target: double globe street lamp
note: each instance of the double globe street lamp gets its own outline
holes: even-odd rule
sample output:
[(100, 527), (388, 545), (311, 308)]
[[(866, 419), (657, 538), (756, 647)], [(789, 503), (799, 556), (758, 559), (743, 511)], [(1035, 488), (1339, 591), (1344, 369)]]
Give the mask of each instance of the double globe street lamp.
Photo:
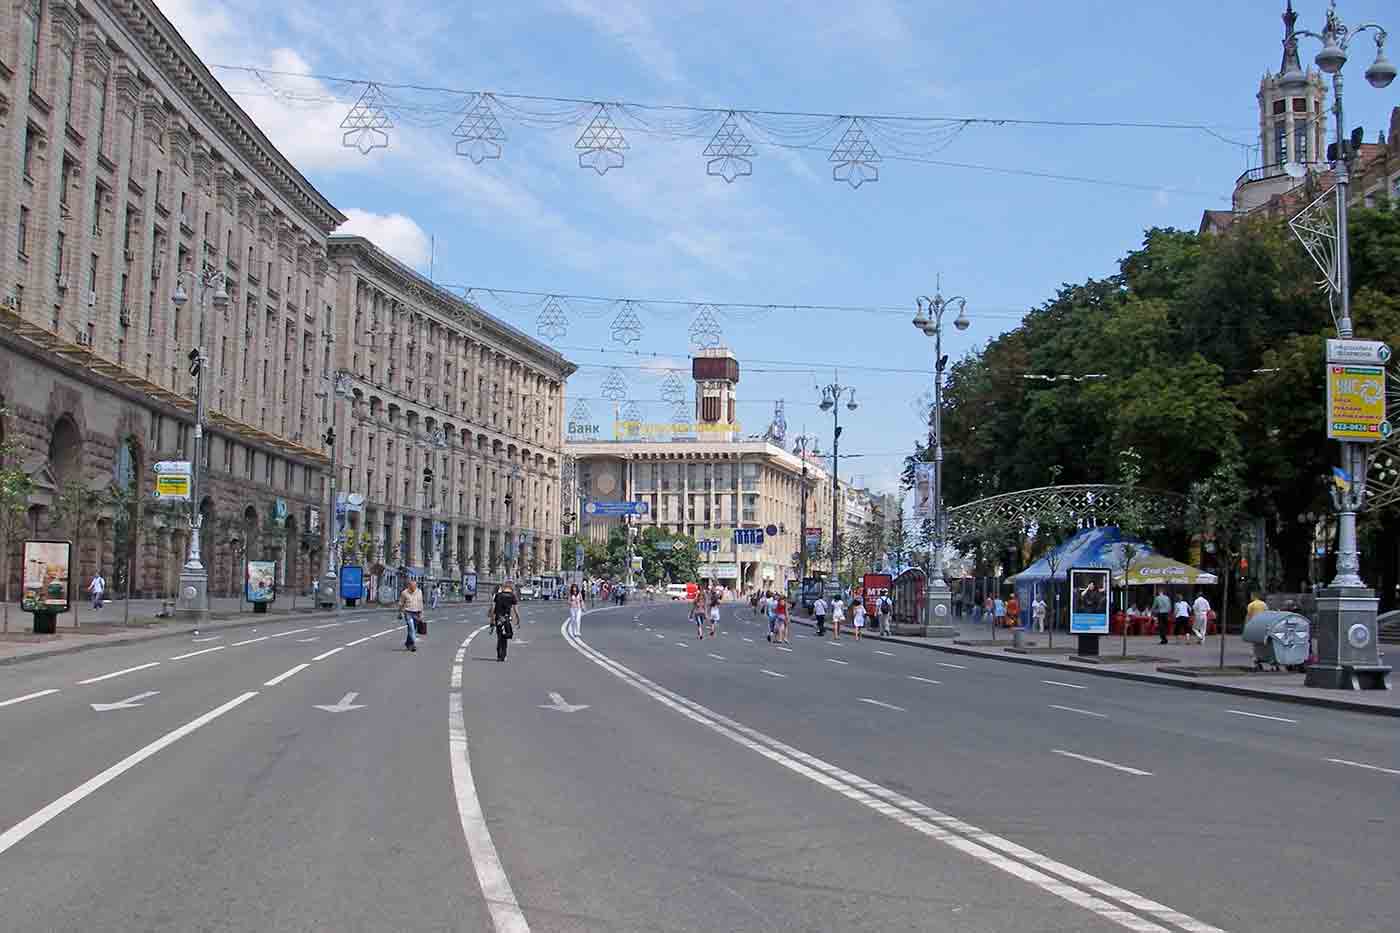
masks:
[(190, 301), (186, 286), (198, 292), (197, 306), (199, 314), (197, 324), (192, 330), (197, 344), (188, 354), (190, 375), (195, 379), (195, 410), (190, 489), (190, 535), (186, 560), (181, 571), (176, 611), (182, 616), (198, 622), (207, 618), (209, 612), (208, 573), (202, 561), (201, 548), (201, 475), (204, 463), (203, 444), (206, 410), (203, 388), (204, 370), (209, 362), (203, 347), (204, 327), (204, 313), (207, 301), (211, 300), (216, 310), (225, 311), (230, 304), (225, 273), (205, 263), (200, 272), (185, 270), (177, 273), (172, 301), (177, 313)]
[(838, 511), (840, 501), (839, 490), (839, 439), (843, 430), (838, 419), (842, 397), (846, 398), (845, 407), (852, 412), (858, 409), (859, 405), (855, 398), (855, 388), (848, 386), (843, 386), (838, 381), (821, 388), (822, 396), (819, 406), (823, 412), (831, 411), (833, 418), (831, 559), (832, 575), (839, 579), (840, 540), (839, 536)]
[(935, 376), (933, 404), (930, 411), (928, 445), (933, 457), (933, 480), (930, 505), (933, 524), (933, 560), (928, 602), (930, 617), (927, 624), (937, 626), (949, 624), (951, 593), (945, 578), (945, 559), (944, 520), (941, 492), (944, 452), (941, 433), (941, 385), (947, 361), (941, 347), (943, 317), (949, 309), (956, 306), (958, 312), (952, 323), (958, 331), (965, 331), (971, 324), (965, 312), (966, 299), (961, 296), (946, 298), (942, 295), (940, 279), (933, 297), (922, 296), (916, 300), (916, 313), (911, 323), (925, 335), (934, 339)]

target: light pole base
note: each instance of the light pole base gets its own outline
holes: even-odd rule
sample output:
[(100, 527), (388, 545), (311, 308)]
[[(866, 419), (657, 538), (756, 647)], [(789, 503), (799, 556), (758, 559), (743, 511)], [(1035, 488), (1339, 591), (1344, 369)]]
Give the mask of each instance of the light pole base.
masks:
[(318, 606), (325, 608), (338, 608), (338, 578), (334, 571), (329, 571), (323, 576), (317, 600)]
[(950, 625), (952, 595), (947, 586), (941, 587), (930, 587), (927, 593), (927, 602), (928, 614), (922, 634), (926, 637), (941, 638), (956, 637), (962, 633), (956, 626)]
[(196, 570), (186, 568), (180, 573), (178, 594), (175, 615), (179, 620), (200, 623), (207, 621), (209, 614), (208, 579), (207, 570), (201, 569)]
[(1381, 663), (1377, 647), (1377, 618), (1379, 601), (1373, 590), (1363, 587), (1327, 587), (1317, 590), (1314, 632), (1317, 642), (1317, 661), (1306, 668), (1305, 686), (1326, 689), (1390, 689), (1390, 667)]

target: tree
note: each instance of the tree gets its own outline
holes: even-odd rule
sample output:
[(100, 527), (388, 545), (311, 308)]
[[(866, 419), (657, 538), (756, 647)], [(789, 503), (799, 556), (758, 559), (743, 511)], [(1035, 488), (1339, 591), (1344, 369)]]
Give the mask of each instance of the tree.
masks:
[(1225, 648), (1231, 579), (1244, 533), (1249, 523), (1249, 516), (1245, 506), (1248, 496), (1243, 477), (1243, 464), (1236, 455), (1222, 460), (1206, 478), (1193, 484), (1188, 502), (1188, 522), (1191, 526), (1213, 534), (1223, 571), (1221, 607), (1218, 616), (1220, 628), (1220, 667), (1225, 666)]
[[(22, 467), (27, 449), (21, 441), (6, 436), (0, 443), (0, 572), (4, 580), (3, 632), (8, 632), (8, 618), (11, 595), (11, 574), (12, 552), (26, 534), (27, 526), (26, 521), (30, 495), (33, 489), (32, 481)], [(0, 407), (0, 424), (7, 420), (8, 410)]]
[(897, 507), (889, 528), (886, 552), (896, 572), (903, 569), (909, 561), (912, 548), (902, 501)]
[[(1127, 589), (1127, 570), (1140, 552), (1136, 538), (1147, 530), (1144, 514), (1136, 493), (1142, 473), (1141, 456), (1135, 448), (1130, 447), (1120, 452), (1119, 467), (1119, 480), (1126, 490), (1123, 504), (1118, 513), (1117, 525), (1121, 533), (1121, 541), (1117, 552), (1125, 610)], [(1127, 626), (1124, 624), (1122, 638), (1122, 656), (1127, 658)]]
[[(62, 482), (54, 502), (53, 511), (56, 526), (67, 533), (73, 544), (73, 562), (72, 573), (75, 577), (81, 572), (83, 543), (87, 533), (96, 526), (97, 521), (113, 503), (108, 489), (94, 489), (80, 474)], [(79, 612), (76, 603), (73, 608), (75, 627), (79, 625)], [(100, 573), (100, 565), (95, 569)]]
[[(1051, 495), (1034, 515), (1034, 544), (1041, 554), (1050, 572), (1050, 585), (1053, 597), (1051, 601), (1051, 618), (1049, 628), (1049, 644), (1053, 648), (1053, 634), (1059, 618), (1059, 588), (1057, 576), (1063, 565), (1064, 555), (1059, 551), (1060, 546), (1078, 530), (1072, 514), (1064, 505), (1060, 497)], [(1056, 482), (1062, 469), (1058, 464), (1051, 466), (1052, 487)]]

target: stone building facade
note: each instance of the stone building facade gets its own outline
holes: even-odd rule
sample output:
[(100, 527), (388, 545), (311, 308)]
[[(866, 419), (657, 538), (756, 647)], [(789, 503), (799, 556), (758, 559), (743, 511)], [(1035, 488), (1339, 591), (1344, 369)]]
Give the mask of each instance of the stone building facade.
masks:
[(576, 368), (555, 351), (433, 284), (360, 237), (331, 237), (328, 254), (338, 271), (336, 306), (345, 309), (336, 329), (336, 367), (344, 375), (336, 402), (337, 488), (352, 505), (345, 515), (351, 546), (366, 565), (454, 580), (467, 570), (488, 579), (560, 569), (561, 471), (565, 380)]
[[(0, 134), (7, 157), (0, 162), (0, 391), (6, 408), (5, 439), (23, 445), (21, 458), (35, 482), (29, 533), (79, 538), (83, 579), (99, 568), (123, 592), (125, 541), (135, 547), (134, 594), (169, 594), (187, 541), (186, 518), (151, 507), (148, 497), (154, 461), (193, 457), (193, 384), (187, 354), (204, 349), (208, 432), (203, 456), (208, 478), (199, 504), (206, 518), (205, 560), (214, 594), (234, 592), (244, 555), (278, 558), (284, 585), (304, 585), (315, 573), (322, 545), (309, 526), (318, 524), (327, 456), (320, 450), (316, 397), (331, 386), (331, 338), (343, 324), (325, 241), (344, 217), (277, 151), (206, 69), (151, 0), (24, 0), (0, 4)], [(58, 520), (56, 505), (115, 487), (129, 491), (130, 510), (101, 506), (90, 521)], [(204, 282), (224, 279), (229, 305), (218, 308)], [(190, 298), (181, 307), (172, 302), (178, 282)]]

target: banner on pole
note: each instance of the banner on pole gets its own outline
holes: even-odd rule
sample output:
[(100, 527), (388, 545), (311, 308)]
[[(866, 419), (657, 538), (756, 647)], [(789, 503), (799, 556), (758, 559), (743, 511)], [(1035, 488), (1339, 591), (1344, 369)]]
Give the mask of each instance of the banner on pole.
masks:
[(933, 518), (934, 510), (934, 463), (919, 462), (914, 464), (914, 506), (913, 511), (916, 521), (923, 522)]

